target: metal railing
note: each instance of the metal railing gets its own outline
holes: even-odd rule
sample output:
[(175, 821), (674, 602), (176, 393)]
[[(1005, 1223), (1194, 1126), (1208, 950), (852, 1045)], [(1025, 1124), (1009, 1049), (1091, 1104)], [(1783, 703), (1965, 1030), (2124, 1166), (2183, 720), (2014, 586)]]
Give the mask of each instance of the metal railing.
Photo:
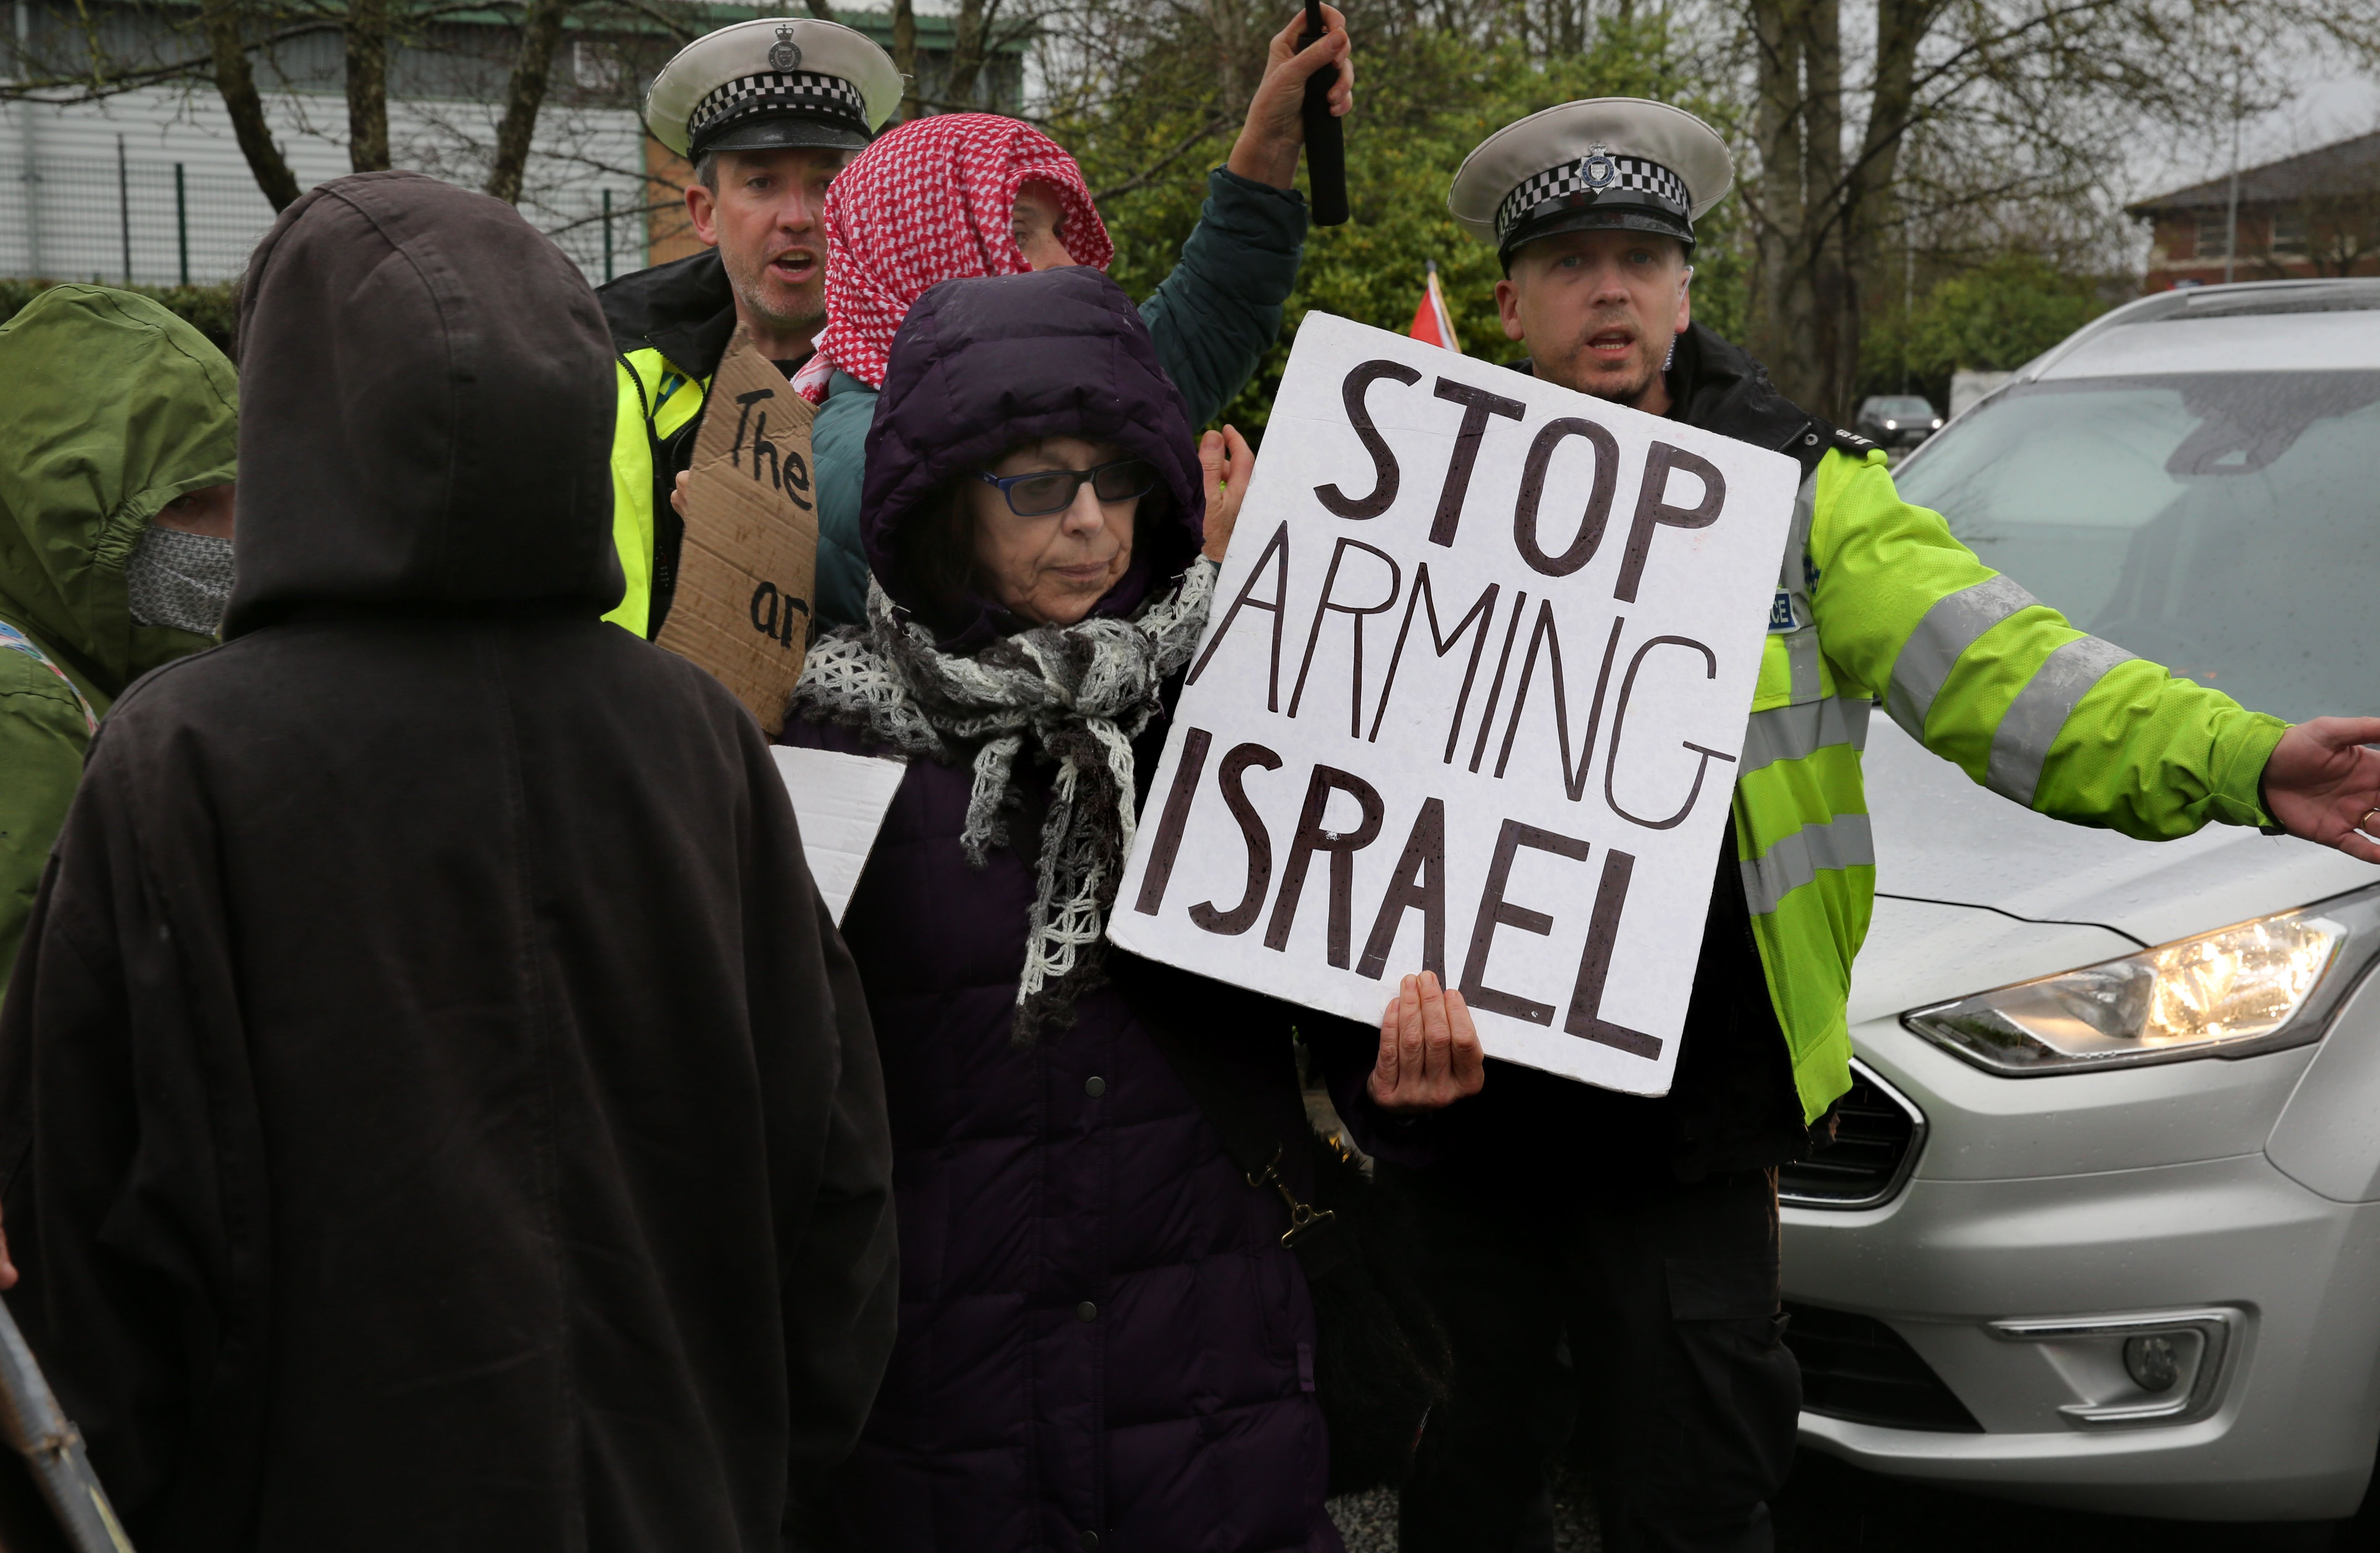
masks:
[[(47, 158), (0, 174), (0, 274), (153, 286), (205, 284), (237, 279), (274, 219), (274, 211), (250, 178), (190, 170), (186, 164), (130, 157), (120, 143), (114, 160)], [(642, 190), (577, 186), (530, 192), (522, 208), (597, 284), (644, 266), (647, 250), (645, 199)]]
[(130, 159), (120, 148), (115, 160), (48, 158), (19, 167), (0, 198), (0, 263), (9, 273), (61, 278), (86, 278), (154, 286), (213, 282), (236, 277), (274, 216), (269, 202), (249, 179), (189, 171), (184, 164)]

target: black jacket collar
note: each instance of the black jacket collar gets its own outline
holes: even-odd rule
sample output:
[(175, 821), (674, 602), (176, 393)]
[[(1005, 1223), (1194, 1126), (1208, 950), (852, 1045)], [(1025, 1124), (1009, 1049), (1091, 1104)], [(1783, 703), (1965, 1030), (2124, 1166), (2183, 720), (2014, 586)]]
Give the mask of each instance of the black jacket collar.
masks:
[(1757, 446), (1794, 456), (1807, 467), (1814, 467), (1832, 430), (1778, 392), (1759, 362), (1698, 322), (1679, 336), (1667, 376), (1674, 419)]
[(597, 292), (616, 351), (623, 356), (638, 349), (653, 349), (679, 371), (705, 379), (714, 372), (736, 325), (734, 296), (716, 249), (707, 249), (699, 253), (631, 274), (602, 287)]

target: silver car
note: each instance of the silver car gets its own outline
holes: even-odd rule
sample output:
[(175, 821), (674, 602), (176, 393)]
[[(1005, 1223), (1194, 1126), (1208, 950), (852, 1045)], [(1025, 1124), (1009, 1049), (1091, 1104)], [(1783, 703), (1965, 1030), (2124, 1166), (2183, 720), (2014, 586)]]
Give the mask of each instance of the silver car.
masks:
[[(1836, 1146), (1785, 1172), (1785, 1291), (1805, 1380), (1804, 1443), (1874, 1471), (2082, 1509), (2186, 1519), (2286, 1521), (2349, 1517), (2364, 1495), (2380, 1437), (2380, 871), (2313, 844), (2220, 825), (2165, 845), (2058, 823), (1994, 797), (1878, 716), (1865, 757), (1880, 894), (1850, 998), (1858, 1077)], [(2088, 325), (1937, 435), (1895, 474), (1907, 500), (1939, 509), (1975, 552), (2090, 631), (2286, 719), (2380, 709), (2380, 280), (2211, 287), (2143, 298)]]

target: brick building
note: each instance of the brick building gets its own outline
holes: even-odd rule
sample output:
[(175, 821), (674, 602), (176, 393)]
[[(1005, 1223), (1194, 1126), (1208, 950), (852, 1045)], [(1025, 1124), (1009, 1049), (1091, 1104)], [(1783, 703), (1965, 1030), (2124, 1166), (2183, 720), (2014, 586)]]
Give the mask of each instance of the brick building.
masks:
[(2236, 242), (2228, 237), (2229, 175), (2127, 206), (2128, 214), (2151, 225), (2153, 238), (2145, 289), (2154, 292), (2182, 284), (2220, 284), (2229, 245), (2232, 278), (2240, 281), (2380, 274), (2380, 131), (2251, 168), (2239, 172)]

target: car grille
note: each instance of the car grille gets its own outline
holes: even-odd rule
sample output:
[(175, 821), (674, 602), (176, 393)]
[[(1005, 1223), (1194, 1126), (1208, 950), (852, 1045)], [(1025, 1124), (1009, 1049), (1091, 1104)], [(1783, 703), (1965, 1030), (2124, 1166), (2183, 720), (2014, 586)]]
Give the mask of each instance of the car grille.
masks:
[(1852, 1061), (1852, 1089), (1839, 1101), (1834, 1141), (1818, 1146), (1810, 1156), (1783, 1165), (1779, 1171), (1779, 1199), (1788, 1205), (1842, 1210), (1876, 1207), (1898, 1193), (1915, 1163), (1927, 1127), (1922, 1112), (1863, 1064)]
[(1802, 1368), (1804, 1411), (1851, 1422), (1917, 1431), (1980, 1433), (1983, 1427), (1907, 1342), (1888, 1326), (1870, 1317), (1820, 1308), (1788, 1304), (1785, 1341)]

